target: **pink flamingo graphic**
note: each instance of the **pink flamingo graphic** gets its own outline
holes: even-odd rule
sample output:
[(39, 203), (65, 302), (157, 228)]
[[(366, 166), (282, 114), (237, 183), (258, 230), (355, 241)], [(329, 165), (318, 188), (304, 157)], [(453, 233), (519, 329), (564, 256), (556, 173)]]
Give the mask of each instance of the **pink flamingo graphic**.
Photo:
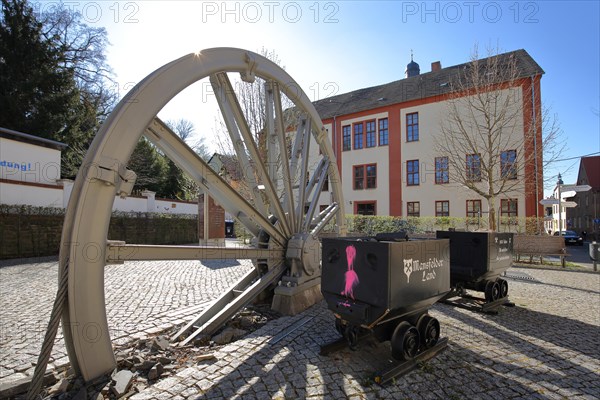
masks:
[(353, 289), (358, 285), (359, 281), (358, 277), (355, 271), (353, 265), (356, 255), (356, 248), (352, 245), (346, 246), (346, 252), (348, 265), (348, 269), (345, 273), (345, 288), (341, 294), (345, 296), (348, 296), (354, 299), (353, 293)]

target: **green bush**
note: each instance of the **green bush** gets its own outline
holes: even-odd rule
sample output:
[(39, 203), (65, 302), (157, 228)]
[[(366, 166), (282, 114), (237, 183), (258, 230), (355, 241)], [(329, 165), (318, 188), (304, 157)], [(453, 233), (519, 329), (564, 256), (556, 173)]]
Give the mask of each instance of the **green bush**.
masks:
[(250, 240), (253, 236), (244, 226), (244, 225), (237, 220), (235, 220), (234, 225), (234, 233), (236, 238), (245, 242), (245, 241)]
[[(431, 233), (437, 230), (446, 230), (451, 229), (471, 231), (486, 231), (488, 228), (488, 222), (486, 218), (469, 217), (402, 217), (380, 216), (346, 215), (347, 233), (355, 235), (364, 235), (368, 236), (383, 233), (401, 231), (405, 231), (410, 234), (416, 234)], [(499, 220), (498, 231), (505, 232), (536, 234), (543, 231), (543, 218), (523, 218), (506, 218), (504, 217)], [(333, 223), (329, 223), (326, 232), (333, 232)]]

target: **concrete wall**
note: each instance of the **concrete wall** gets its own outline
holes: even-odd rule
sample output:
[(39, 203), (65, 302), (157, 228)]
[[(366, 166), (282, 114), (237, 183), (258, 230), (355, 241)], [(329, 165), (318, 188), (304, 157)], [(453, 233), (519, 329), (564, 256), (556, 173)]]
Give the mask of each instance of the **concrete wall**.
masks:
[(177, 214), (198, 214), (198, 206), (197, 202), (185, 202), (177, 200), (161, 199), (155, 199), (155, 208), (154, 212), (160, 213)]
[(0, 137), (0, 204), (17, 205), (27, 205), (45, 207), (63, 207), (64, 203), (63, 189), (59, 184), (61, 166), (60, 161), (61, 154), (59, 150)]
[(189, 202), (177, 200), (156, 198), (153, 192), (146, 191), (142, 193), (142, 197), (138, 196), (130, 196), (124, 199), (116, 196), (113, 205), (113, 211), (138, 212), (151, 212), (169, 214), (198, 214), (198, 206), (197, 202)]
[[(66, 208), (73, 185), (73, 181), (60, 179), (61, 161), (61, 152), (55, 149), (0, 137), (0, 204), (11, 205), (22, 205), (40, 207)], [(189, 202), (167, 199), (156, 199), (153, 192), (147, 192), (144, 197), (131, 196), (124, 199), (116, 196), (113, 206), (113, 211), (137, 212), (152, 212), (174, 214), (198, 214), (197, 202)]]
[[(57, 184), (51, 185), (25, 182), (21, 183), (16, 181), (6, 182), (7, 181), (0, 182), (0, 204), (11, 205), (22, 205), (38, 207), (43, 207), (66, 208), (72, 190), (73, 182), (68, 180), (60, 180)], [(178, 200), (166, 199), (156, 199), (153, 192), (145, 192), (146, 196), (130, 196), (124, 199), (116, 195), (113, 205), (113, 211), (136, 212), (151, 212), (167, 214), (198, 214), (198, 208), (197, 202), (187, 202)]]
[(60, 162), (61, 152), (58, 150), (17, 141), (0, 137), (0, 179), (55, 185), (60, 176), (61, 165)]
[(10, 183), (6, 182), (0, 182), (0, 204), (15, 205), (26, 205), (42, 207), (53, 207), (64, 208), (63, 187), (56, 185), (41, 185), (25, 184), (15, 181)]

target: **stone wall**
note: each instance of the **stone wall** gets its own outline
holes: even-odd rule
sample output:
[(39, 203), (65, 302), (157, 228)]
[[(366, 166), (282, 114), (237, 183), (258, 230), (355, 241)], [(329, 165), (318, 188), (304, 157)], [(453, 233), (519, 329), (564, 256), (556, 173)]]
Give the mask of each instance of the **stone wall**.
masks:
[[(6, 259), (58, 255), (64, 215), (50, 215), (7, 212), (0, 210), (0, 259)], [(146, 213), (115, 213), (111, 219), (109, 230), (108, 239), (125, 241), (129, 243), (146, 244), (198, 244), (197, 219), (193, 217), (155, 215)]]

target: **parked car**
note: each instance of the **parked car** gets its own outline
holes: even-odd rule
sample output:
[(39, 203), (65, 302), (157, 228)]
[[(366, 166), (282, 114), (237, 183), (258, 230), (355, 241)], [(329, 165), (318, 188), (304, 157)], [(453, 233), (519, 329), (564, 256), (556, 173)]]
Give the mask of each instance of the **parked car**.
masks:
[[(583, 238), (575, 232), (571, 230), (565, 230), (567, 231), (562, 231), (562, 236), (563, 236), (565, 240), (565, 244), (569, 245), (570, 244), (582, 246), (583, 244)], [(558, 231), (554, 233), (554, 236), (558, 236), (559, 232)]]

